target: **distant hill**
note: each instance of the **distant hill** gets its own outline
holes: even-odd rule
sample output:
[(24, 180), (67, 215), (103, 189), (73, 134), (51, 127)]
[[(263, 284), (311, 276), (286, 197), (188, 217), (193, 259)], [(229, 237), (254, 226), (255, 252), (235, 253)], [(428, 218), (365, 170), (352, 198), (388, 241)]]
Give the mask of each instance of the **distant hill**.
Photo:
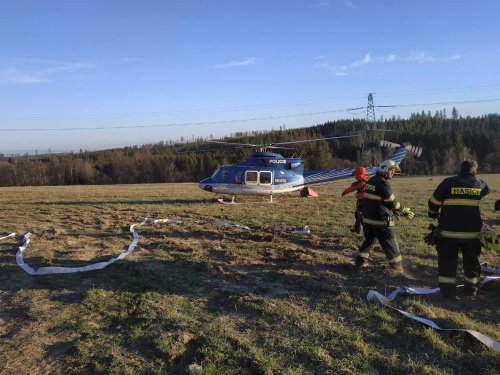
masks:
[[(197, 181), (211, 174), (219, 164), (240, 162), (253, 148), (236, 148), (229, 145), (209, 143), (201, 138), (193, 142), (179, 143), (165, 142), (108, 150), (65, 154), (9, 157), (0, 156), (0, 186), (97, 184), (182, 182)], [(404, 161), (403, 168), (405, 175), (420, 175), (451, 174), (456, 172), (459, 161), (465, 158), (475, 158), (478, 162), (481, 173), (500, 173), (500, 114), (461, 118), (454, 110), (452, 119), (438, 112), (433, 116), (425, 112), (412, 114), (409, 119), (390, 118), (376, 122), (376, 128), (392, 130), (384, 133), (384, 139), (394, 142), (409, 142), (424, 149), (420, 158), (410, 156)], [(295, 145), (293, 150), (282, 150), (284, 155), (294, 154), (303, 157), (309, 169), (332, 168), (357, 165), (360, 161), (363, 136), (341, 140), (320, 141)], [(235, 133), (223, 140), (228, 142), (265, 145), (277, 142), (329, 137), (348, 134), (365, 129), (364, 120), (340, 120), (310, 127), (264, 132)]]

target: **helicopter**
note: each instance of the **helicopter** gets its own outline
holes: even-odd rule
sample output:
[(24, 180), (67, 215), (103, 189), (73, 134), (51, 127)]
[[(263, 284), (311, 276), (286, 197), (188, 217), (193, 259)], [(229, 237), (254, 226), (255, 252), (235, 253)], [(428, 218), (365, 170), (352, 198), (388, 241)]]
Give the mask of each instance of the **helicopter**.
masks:
[[(211, 176), (199, 181), (198, 185), (202, 190), (218, 194), (228, 194), (232, 196), (231, 203), (234, 203), (235, 195), (269, 195), (271, 204), (273, 201), (273, 195), (303, 190), (306, 187), (318, 185), (351, 178), (354, 174), (354, 168), (345, 168), (325, 170), (314, 170), (306, 171), (304, 160), (299, 157), (285, 158), (281, 154), (268, 151), (268, 149), (278, 148), (299, 143), (353, 137), (349, 135), (299, 141), (274, 143), (266, 146), (260, 146), (260, 150), (251, 154), (247, 159), (242, 162), (230, 165), (219, 166)], [(416, 146), (399, 144), (381, 140), (380, 146), (395, 148), (393, 153), (388, 159), (393, 160), (398, 166), (409, 151), (420, 157), (422, 149)], [(377, 170), (377, 166), (365, 167), (367, 175), (373, 175)], [(216, 143), (232, 144), (228, 142), (210, 141)], [(236, 144), (240, 146), (257, 146), (245, 144)], [(218, 199), (220, 203), (225, 203), (222, 199)]]

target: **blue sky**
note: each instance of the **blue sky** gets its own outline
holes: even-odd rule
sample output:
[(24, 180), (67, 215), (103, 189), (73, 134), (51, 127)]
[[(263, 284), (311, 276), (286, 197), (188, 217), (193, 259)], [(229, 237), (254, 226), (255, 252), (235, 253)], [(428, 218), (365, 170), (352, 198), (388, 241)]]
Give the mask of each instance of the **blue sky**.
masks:
[(288, 0), (284, 1), (132, 0), (0, 0), (0, 153), (92, 150), (198, 137), (220, 137), (236, 132), (310, 126), (342, 118), (366, 118), (366, 110), (346, 110), (366, 106), (368, 93), (374, 93), (374, 105), (398, 105), (393, 108), (375, 108), (376, 117), (407, 116), (412, 112), (458, 109), (462, 116), (500, 112), (500, 49), (498, 26), (499, 0), (466, 1), (462, 0), (370, 0)]

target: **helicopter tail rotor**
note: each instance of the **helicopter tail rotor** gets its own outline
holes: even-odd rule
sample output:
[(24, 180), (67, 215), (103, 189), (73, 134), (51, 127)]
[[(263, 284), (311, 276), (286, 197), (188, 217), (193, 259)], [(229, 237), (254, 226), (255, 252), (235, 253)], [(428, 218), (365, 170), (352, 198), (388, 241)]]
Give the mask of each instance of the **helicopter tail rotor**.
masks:
[[(410, 145), (412, 144), (408, 144), (404, 146), (408, 152), (411, 153), (417, 157), (420, 157), (422, 153), (423, 149), (421, 147)], [(396, 148), (402, 146), (399, 144), (384, 140), (380, 140), (380, 146), (383, 147)]]

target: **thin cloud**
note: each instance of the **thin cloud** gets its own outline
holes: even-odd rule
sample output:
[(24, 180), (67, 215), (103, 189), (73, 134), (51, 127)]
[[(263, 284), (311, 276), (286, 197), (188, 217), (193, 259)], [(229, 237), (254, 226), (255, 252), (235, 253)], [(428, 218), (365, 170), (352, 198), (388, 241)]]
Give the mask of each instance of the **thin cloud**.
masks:
[(91, 67), (91, 65), (87, 63), (81, 62), (79, 63), (63, 63), (59, 65), (53, 66), (40, 71), (40, 73), (44, 74), (45, 75), (53, 75), (60, 72), (71, 72), (83, 69), (86, 69)]
[(350, 1), (348, 1), (345, 3), (346, 7), (347, 7), (356, 9), (360, 7), (359, 6)]
[(344, 64), (339, 65), (331, 63), (326, 56), (321, 55), (313, 58), (315, 61), (313, 67), (327, 70), (331, 72), (336, 76), (345, 76), (349, 75), (352, 70), (357, 69), (365, 65), (371, 64), (378, 61), (378, 59), (374, 59), (371, 55), (371, 53), (366, 53), (362, 59), (354, 61), (348, 65)]
[(388, 55), (383, 58), (384, 61), (389, 63), (392, 62), (396, 61), (397, 57), (396, 55), (392, 54)]
[(405, 60), (415, 62), (419, 64), (429, 63), (434, 61), (435, 59), (425, 51), (422, 51), (418, 52), (412, 52), (408, 58)]
[(322, 55), (321, 56), (317, 56), (313, 57), (313, 60), (315, 60), (313, 67), (318, 68), (323, 68), (328, 69), (331, 65), (328, 61), (327, 57)]
[(0, 83), (23, 84), (29, 84), (45, 82), (48, 80), (40, 76), (35, 74), (35, 75), (23, 72), (16, 69), (7, 69), (0, 72)]
[(327, 57), (323, 56), (317, 56), (313, 58), (316, 62), (313, 65), (314, 68), (318, 68), (327, 70), (331, 72), (336, 76), (344, 76), (348, 75), (348, 70), (346, 65), (337, 65), (333, 64), (328, 61)]
[(257, 59), (254, 57), (250, 57), (241, 59), (238, 60), (234, 60), (227, 63), (219, 64), (211, 66), (216, 69), (223, 69), (235, 67), (240, 67), (245, 66), (254, 65), (257, 63)]
[(367, 53), (362, 60), (358, 60), (352, 63), (351, 66), (351, 67), (356, 68), (363, 65), (369, 64), (374, 62), (375, 61), (371, 58), (370, 53)]
[(354, 71), (361, 69), (365, 66), (371, 64), (376, 64), (380, 65), (385, 64), (389, 64), (397, 62), (402, 62), (422, 64), (437, 62), (445, 62), (454, 61), (462, 59), (461, 54), (455, 54), (450, 56), (437, 58), (425, 51), (420, 51), (418, 52), (412, 52), (406, 57), (402, 57), (395, 54), (390, 54), (383, 56), (373, 56), (370, 52), (365, 54), (362, 59), (359, 59), (349, 64), (333, 64), (325, 55), (318, 55), (313, 58), (314, 62), (313, 67), (327, 70), (338, 76), (343, 76), (348, 75)]
[(79, 70), (91, 68), (91, 64), (84, 62), (71, 63), (51, 60), (31, 59), (4, 57), (0, 57), (0, 83), (23, 84), (32, 84), (53, 81), (61, 75), (71, 73)]
[(462, 59), (462, 55), (458, 54), (455, 54), (450, 56), (446, 58), (445, 57), (445, 61), (449, 61), (460, 60)]

